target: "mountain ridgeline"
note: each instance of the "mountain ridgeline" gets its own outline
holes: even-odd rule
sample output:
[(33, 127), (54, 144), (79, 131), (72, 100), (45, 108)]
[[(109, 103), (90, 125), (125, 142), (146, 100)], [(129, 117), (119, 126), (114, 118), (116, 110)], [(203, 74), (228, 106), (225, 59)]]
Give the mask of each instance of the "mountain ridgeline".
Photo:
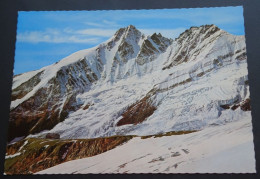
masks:
[(147, 36), (131, 25), (120, 29), (109, 40), (95, 47), (77, 52), (52, 65), (33, 71), (18, 75), (13, 78), (8, 140), (10, 141), (17, 137), (30, 135), (40, 137), (44, 136), (47, 132), (59, 133), (62, 138), (91, 138), (118, 135), (151, 135), (169, 131), (188, 130), (199, 130), (210, 125), (217, 125), (234, 120), (238, 120), (238, 114), (243, 114), (250, 111), (250, 102), (248, 85), (245, 40), (244, 36), (236, 36), (228, 33), (213, 25), (206, 25), (198, 27), (191, 27), (174, 40), (163, 37), (160, 33)]

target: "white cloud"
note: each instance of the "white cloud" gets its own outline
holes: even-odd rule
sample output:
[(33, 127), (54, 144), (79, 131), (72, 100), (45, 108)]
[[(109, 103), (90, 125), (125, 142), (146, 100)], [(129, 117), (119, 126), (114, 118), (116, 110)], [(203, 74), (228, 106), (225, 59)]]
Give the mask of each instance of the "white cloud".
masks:
[(104, 25), (99, 23), (91, 22), (85, 22), (83, 23), (89, 26), (98, 27), (103, 27)]
[(107, 28), (109, 25), (110, 29), (112, 27), (117, 28), (122, 27), (114, 21), (106, 20), (101, 20), (103, 21), (99, 21), (99, 23), (95, 22), (85, 22), (83, 23), (91, 27), (103, 28)]
[(103, 20), (103, 23), (106, 27), (108, 25), (112, 27), (121, 27), (121, 25), (120, 25), (114, 21), (108, 20)]
[(107, 37), (111, 37), (116, 31), (116, 29), (101, 29), (95, 28), (97, 29), (85, 29), (76, 31), (77, 34), (87, 35), (96, 36)]
[(109, 37), (113, 36), (117, 29), (92, 28), (77, 30), (76, 30), (69, 27), (68, 28), (60, 29), (48, 28), (42, 31), (31, 31), (19, 32), (17, 35), (17, 41), (21, 42), (36, 43), (42, 42), (51, 43), (83, 43), (96, 45), (96, 44), (100, 43), (105, 40)]
[(78, 35), (74, 35), (63, 33), (57, 30), (53, 32), (47, 30), (45, 31), (33, 31), (21, 33), (20, 32), (17, 36), (17, 41), (19, 42), (38, 43), (42, 42), (53, 43), (80, 43), (93, 44), (100, 43), (101, 39), (97, 37), (83, 37)]

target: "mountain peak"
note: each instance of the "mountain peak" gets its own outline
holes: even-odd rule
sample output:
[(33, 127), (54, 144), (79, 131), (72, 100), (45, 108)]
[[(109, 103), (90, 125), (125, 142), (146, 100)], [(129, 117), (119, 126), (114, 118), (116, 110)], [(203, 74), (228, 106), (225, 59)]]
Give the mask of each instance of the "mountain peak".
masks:
[(137, 30), (135, 26), (131, 25), (129, 25), (129, 26), (118, 29), (114, 35), (114, 39), (112, 40), (117, 41), (122, 37), (123, 34), (125, 37), (130, 35), (132, 33), (138, 34), (142, 33), (138, 30)]
[(110, 50), (114, 47), (116, 42), (118, 42), (122, 37), (123, 41), (128, 41), (130, 39), (134, 39), (136, 40), (140, 38), (142, 34), (139, 30), (137, 30), (135, 26), (131, 25), (129, 25), (129, 26), (118, 29), (111, 40), (107, 43), (107, 49)]
[(131, 25), (130, 25), (126, 27), (125, 30), (125, 34), (126, 36), (135, 34), (138, 35), (136, 34), (141, 34), (141, 33), (135, 26)]
[[(181, 63), (189, 61), (191, 58), (190, 54), (187, 49), (190, 51), (197, 49), (197, 45), (208, 42), (211, 39), (216, 39), (221, 36), (222, 33), (226, 32), (222, 30), (217, 27), (217, 26), (213, 24), (210, 25), (206, 24), (208, 25), (197, 26), (193, 26), (181, 33), (178, 38), (175, 39), (175, 42), (178, 44), (177, 51), (176, 55), (172, 57), (171, 63), (167, 66), (162, 69), (165, 69), (170, 68)], [(196, 51), (199, 52), (199, 51), (200, 50)]]
[(175, 40), (179, 41), (179, 43), (182, 43), (183, 40), (187, 38), (189, 39), (190, 38), (194, 36), (196, 36), (201, 35), (206, 37), (206, 38), (212, 35), (213, 34), (214, 34), (220, 30), (221, 29), (217, 27), (217, 26), (213, 24), (210, 25), (206, 24), (208, 25), (197, 26), (193, 26), (181, 33)]
[(151, 38), (154, 37), (162, 37), (161, 33), (156, 34), (158, 33), (153, 33), (151, 37)]
[(114, 35), (116, 37), (122, 37), (120, 36), (124, 33), (126, 33), (130, 31), (140, 31), (136, 29), (136, 27), (130, 24), (129, 26), (118, 29)]
[(127, 26), (127, 29), (132, 29), (137, 30), (135, 26), (131, 24)]
[(220, 30), (220, 28), (213, 24), (209, 24), (211, 25), (203, 25), (198, 28), (200, 28), (204, 29), (204, 32), (208, 31), (209, 32), (213, 34), (214, 33)]
[(186, 29), (188, 30), (201, 29), (201, 28), (208, 29), (212, 28), (216, 28), (220, 29), (214, 24), (204, 24), (206, 25), (196, 26), (191, 26), (190, 29)]
[(181, 33), (177, 39), (184, 36), (188, 36), (196, 31), (200, 30), (199, 31), (200, 35), (202, 33), (204, 33), (209, 30), (210, 31), (213, 33), (214, 33), (220, 30), (216, 25), (212, 24), (208, 25), (207, 23), (206, 25), (196, 26), (192, 26), (188, 29)]

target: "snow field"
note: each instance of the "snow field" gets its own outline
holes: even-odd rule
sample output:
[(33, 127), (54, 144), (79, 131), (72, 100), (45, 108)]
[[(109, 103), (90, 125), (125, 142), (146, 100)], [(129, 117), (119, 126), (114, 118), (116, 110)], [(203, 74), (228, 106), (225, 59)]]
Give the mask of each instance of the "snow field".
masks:
[(244, 118), (245, 119), (220, 126), (212, 126), (200, 131), (183, 135), (163, 136), (165, 137), (143, 139), (136, 137), (128, 142), (111, 150), (96, 156), (67, 162), (39, 172), (36, 174), (67, 174), (78, 173), (82, 174), (93, 173), (255, 173), (256, 171), (254, 167), (255, 165), (252, 130), (251, 120)]

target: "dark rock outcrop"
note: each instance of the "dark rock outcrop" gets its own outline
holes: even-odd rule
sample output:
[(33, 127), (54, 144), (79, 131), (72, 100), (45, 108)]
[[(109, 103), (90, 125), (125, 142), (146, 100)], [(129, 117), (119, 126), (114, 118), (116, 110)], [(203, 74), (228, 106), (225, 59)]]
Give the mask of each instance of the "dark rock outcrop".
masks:
[[(35, 94), (14, 108), (10, 110), (9, 130), (8, 141), (10, 141), (16, 137), (25, 136), (39, 132), (43, 130), (48, 130), (52, 129), (55, 125), (64, 120), (71, 111), (74, 111), (80, 108), (82, 104), (76, 101), (76, 95), (83, 92), (87, 91), (93, 82), (97, 81), (99, 78), (99, 74), (96, 74), (92, 71), (87, 62), (86, 59), (81, 59), (81, 60), (61, 68), (56, 72), (56, 76), (50, 79), (46, 85), (38, 89)], [(12, 95), (12, 99), (16, 99), (20, 96), (24, 94), (18, 91), (23, 91), (23, 88), (26, 92), (27, 87), (34, 86), (39, 82), (39, 78), (42, 72), (36, 75), (25, 83), (16, 88)], [(28, 84), (31, 82), (33, 84)], [(99, 63), (97, 59), (97, 63)]]
[(136, 61), (138, 65), (142, 65), (148, 62), (153, 61), (158, 53), (165, 52), (168, 46), (172, 44), (172, 39), (170, 39), (163, 37), (160, 33), (158, 34), (154, 33), (152, 36), (145, 39), (142, 45), (141, 46), (140, 51), (136, 59)]
[[(17, 156), (12, 158), (6, 159), (4, 172), (8, 175), (19, 174), (29, 174), (37, 172), (46, 169), (64, 162), (89, 157), (105, 152), (114, 148), (119, 145), (124, 143), (131, 139), (134, 136), (111, 136), (113, 137), (90, 139), (79, 139), (75, 140), (67, 139), (69, 140), (49, 139), (37, 139), (31, 138), (23, 140), (11, 145), (8, 145), (6, 151), (7, 155), (12, 155), (16, 153), (21, 152), (21, 154)], [(23, 144), (27, 141), (26, 145)]]
[(250, 100), (249, 98), (247, 99), (246, 100), (242, 102), (241, 107), (242, 110), (245, 111), (251, 111)]
[(125, 125), (128, 124), (137, 124), (142, 122), (152, 115), (153, 113), (157, 108), (150, 103), (149, 97), (146, 96), (139, 101), (132, 105), (122, 114), (123, 118), (118, 121), (116, 125), (119, 126)]
[(60, 135), (57, 133), (49, 133), (44, 137), (47, 139), (60, 139)]

